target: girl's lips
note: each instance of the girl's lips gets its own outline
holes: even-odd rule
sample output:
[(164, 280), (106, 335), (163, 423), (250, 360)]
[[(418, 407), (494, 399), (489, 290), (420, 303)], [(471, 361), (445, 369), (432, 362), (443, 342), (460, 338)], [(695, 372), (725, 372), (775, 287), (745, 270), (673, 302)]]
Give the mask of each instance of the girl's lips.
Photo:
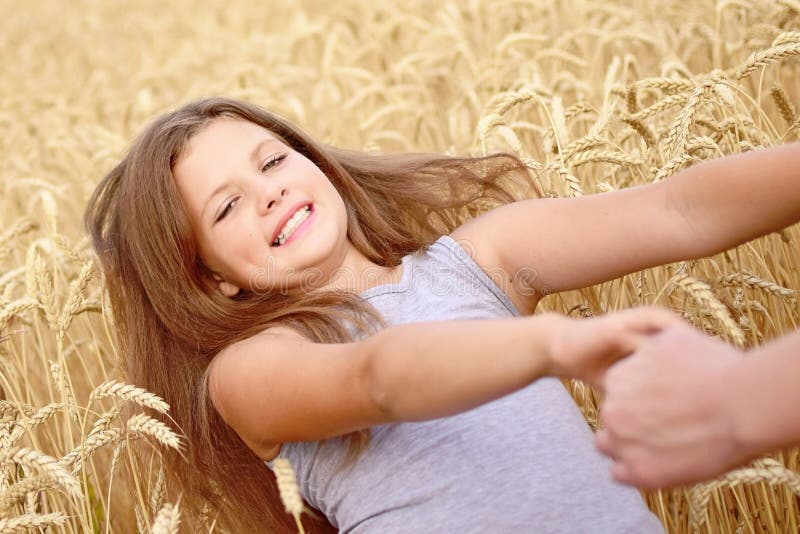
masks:
[(274, 243), (277, 239), (280, 232), (293, 215), (295, 215), (298, 210), (306, 206), (313, 210), (313, 203), (306, 201), (302, 201), (295, 204), (285, 212), (283, 216), (279, 220), (274, 230), (272, 237), (271, 243)]
[(316, 215), (316, 211), (313, 205), (310, 205), (310, 213), (308, 217), (300, 224), (284, 243), (276, 248), (281, 248), (293, 242), (307, 232), (310, 226)]

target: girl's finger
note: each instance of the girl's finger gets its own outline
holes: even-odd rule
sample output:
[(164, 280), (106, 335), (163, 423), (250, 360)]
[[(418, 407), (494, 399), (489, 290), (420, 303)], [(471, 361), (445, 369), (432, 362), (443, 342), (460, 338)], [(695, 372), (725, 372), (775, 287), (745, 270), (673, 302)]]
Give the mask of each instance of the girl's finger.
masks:
[(636, 481), (633, 473), (623, 461), (617, 460), (612, 465), (610, 469), (611, 477), (616, 481), (625, 484), (632, 485), (636, 485)]
[(688, 324), (684, 320), (670, 311), (665, 309), (649, 307), (651, 308), (633, 309), (628, 317), (628, 327), (636, 331), (646, 334), (651, 334), (659, 332), (669, 327), (679, 326)]
[(602, 453), (609, 457), (614, 458), (614, 449), (610, 433), (607, 429), (601, 428), (596, 432), (595, 437), (595, 445), (598, 450)]
[(635, 332), (627, 332), (622, 336), (618, 342), (619, 352), (614, 359), (613, 363), (632, 354), (639, 349), (641, 345), (649, 340), (649, 335), (645, 333)]

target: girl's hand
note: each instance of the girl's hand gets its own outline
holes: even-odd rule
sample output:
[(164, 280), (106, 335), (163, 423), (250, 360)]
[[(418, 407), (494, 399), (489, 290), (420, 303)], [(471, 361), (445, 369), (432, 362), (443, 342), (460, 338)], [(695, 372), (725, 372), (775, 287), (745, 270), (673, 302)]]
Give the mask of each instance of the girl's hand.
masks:
[(640, 344), (634, 355), (612, 367), (607, 373), (605, 381), (606, 399), (601, 414), (604, 427), (596, 435), (596, 446), (614, 459), (612, 475), (617, 481), (642, 487), (663, 487), (711, 478), (746, 460), (748, 455), (735, 439), (736, 431), (736, 396), (747, 393), (733, 390), (732, 372), (742, 356), (737, 349), (688, 326), (670, 328), (655, 336), (640, 340)]
[(686, 324), (682, 319), (664, 308), (650, 307), (639, 307), (588, 319), (566, 319), (555, 334), (553, 345), (550, 374), (564, 378), (575, 378), (586, 382), (596, 388), (602, 388), (604, 375), (607, 369), (618, 360), (632, 353), (646, 337), (653, 335), (670, 326)]

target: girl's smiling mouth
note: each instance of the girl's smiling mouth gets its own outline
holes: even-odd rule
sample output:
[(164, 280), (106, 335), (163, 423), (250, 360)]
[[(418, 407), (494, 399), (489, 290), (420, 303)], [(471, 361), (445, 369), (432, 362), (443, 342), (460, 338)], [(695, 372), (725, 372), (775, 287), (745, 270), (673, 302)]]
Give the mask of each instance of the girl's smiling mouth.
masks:
[(282, 220), (277, 233), (272, 243), (273, 247), (282, 246), (291, 242), (298, 238), (306, 231), (315, 215), (315, 211), (312, 203), (308, 203), (302, 205), (292, 213), (291, 211), (287, 213), (284, 220)]

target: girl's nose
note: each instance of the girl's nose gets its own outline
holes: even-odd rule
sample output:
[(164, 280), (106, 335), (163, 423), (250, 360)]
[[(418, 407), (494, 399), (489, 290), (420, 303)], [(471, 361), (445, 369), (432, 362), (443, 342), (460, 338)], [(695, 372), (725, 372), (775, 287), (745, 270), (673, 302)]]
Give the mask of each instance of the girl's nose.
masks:
[(282, 186), (278, 187), (266, 187), (262, 192), (262, 196), (258, 205), (265, 216), (276, 208), (288, 194), (288, 189)]

